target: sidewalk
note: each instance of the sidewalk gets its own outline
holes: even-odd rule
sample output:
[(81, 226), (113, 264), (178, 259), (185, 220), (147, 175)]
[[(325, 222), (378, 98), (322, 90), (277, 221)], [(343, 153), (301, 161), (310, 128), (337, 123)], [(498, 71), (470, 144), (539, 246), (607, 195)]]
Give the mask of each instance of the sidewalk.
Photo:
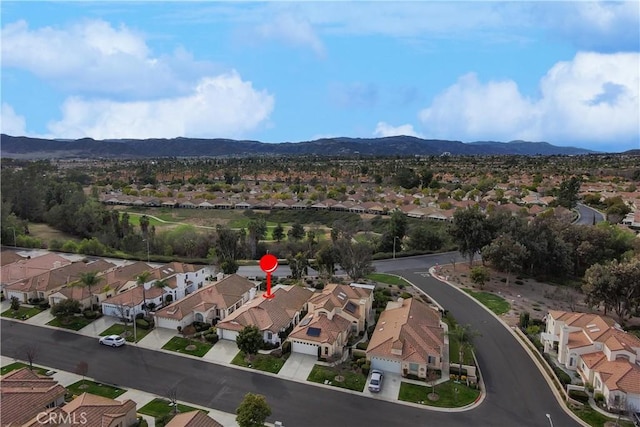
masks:
[[(226, 427), (239, 427), (235, 419), (236, 415), (234, 414), (202, 407), (188, 402), (178, 401), (179, 403), (205, 411), (211, 417)], [(115, 400), (124, 401), (128, 399), (132, 400), (136, 402), (138, 411), (145, 405), (154, 399), (163, 396), (158, 396), (135, 389), (127, 389), (127, 391)], [(79, 375), (65, 371), (55, 370), (52, 378), (65, 387), (80, 381), (83, 377)], [(4, 356), (0, 356), (0, 366), (5, 366), (15, 362), (20, 361)], [(148, 423), (149, 427), (155, 427), (155, 419), (150, 416), (140, 414)], [(49, 368), (40, 365), (36, 365), (47, 369)], [(85, 377), (85, 379), (91, 380), (91, 378)]]

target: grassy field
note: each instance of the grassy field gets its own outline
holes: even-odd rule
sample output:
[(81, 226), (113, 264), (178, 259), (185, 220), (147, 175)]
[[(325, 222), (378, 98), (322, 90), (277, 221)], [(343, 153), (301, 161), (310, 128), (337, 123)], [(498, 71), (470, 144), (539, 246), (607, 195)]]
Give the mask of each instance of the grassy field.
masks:
[(11, 309), (4, 311), (1, 315), (2, 317), (22, 320), (25, 319), (30, 318), (38, 314), (42, 311), (38, 308), (34, 307), (23, 307), (21, 306), (17, 312)]
[(450, 381), (445, 383), (440, 384), (435, 387), (435, 393), (439, 396), (438, 400), (433, 401), (429, 400), (427, 396), (431, 391), (431, 387), (402, 382), (399, 394), (399, 400), (422, 404), (431, 406), (449, 408), (462, 407), (471, 404), (478, 398), (480, 391), (469, 387), (463, 384), (458, 384)]
[[(123, 336), (124, 332), (130, 332), (125, 336), (126, 341), (130, 342), (134, 342), (134, 333), (133, 326), (130, 324), (125, 328), (124, 324), (119, 324), (119, 323), (111, 326), (101, 333), (100, 336), (117, 335)], [(150, 331), (150, 330), (137, 327), (135, 337), (137, 342), (144, 338)]]
[(479, 301), (488, 308), (496, 314), (501, 315), (507, 313), (511, 308), (509, 303), (503, 298), (494, 294), (487, 292), (480, 292), (474, 291), (467, 289), (462, 289), (466, 292)]
[[(158, 418), (169, 414), (174, 410), (173, 406), (170, 406), (170, 401), (164, 399), (156, 398), (139, 409), (138, 412), (145, 415), (153, 416), (154, 418)], [(177, 404), (179, 413), (194, 411), (199, 409), (181, 404)]]
[(96, 319), (88, 319), (84, 317), (74, 317), (76, 316), (64, 319), (62, 318), (55, 318), (46, 324), (48, 325), (72, 330), (77, 331), (83, 328), (89, 324)]
[[(201, 357), (209, 351), (213, 346), (212, 344), (199, 341), (192, 340), (175, 336), (161, 348), (168, 350), (174, 351), (179, 353), (192, 355), (194, 356)], [(189, 350), (185, 349), (190, 345), (196, 346), (194, 350)]]
[(49, 242), (54, 239), (61, 241), (72, 240), (77, 241), (81, 240), (71, 235), (55, 229), (47, 224), (37, 223), (29, 223), (28, 226), (30, 234), (33, 237), (40, 239), (44, 242)]
[(245, 359), (245, 355), (243, 352), (239, 352), (234, 358), (231, 363), (238, 366), (250, 367), (259, 370), (274, 373), (278, 373), (286, 361), (286, 358), (281, 358), (263, 354), (258, 354), (254, 356), (251, 362), (251, 367), (249, 364)]
[[(132, 212), (128, 212), (129, 216), (129, 224), (137, 226), (141, 225), (140, 224), (140, 218), (146, 214), (142, 213)], [(162, 227), (170, 225), (174, 224), (169, 224), (159, 221), (155, 218), (149, 217), (149, 226)], [(120, 217), (121, 219), (124, 212), (120, 212)]]
[(82, 380), (68, 386), (66, 387), (72, 394), (77, 395), (84, 393), (88, 393), (113, 399), (125, 393), (127, 390), (88, 380)]
[[(15, 362), (0, 368), (0, 375), (4, 375), (12, 371), (20, 369), (26, 367), (30, 366), (29, 365), (21, 362)], [(41, 368), (42, 367), (33, 366), (33, 369), (37, 374), (42, 375), (46, 375), (47, 369)]]
[[(333, 386), (339, 387), (361, 392), (363, 391), (366, 381), (366, 377), (362, 374), (319, 365), (314, 365), (312, 370), (307, 379), (309, 381), (324, 384), (326, 380)], [(335, 377), (340, 376), (344, 377), (344, 381), (337, 381)]]
[(405, 279), (388, 274), (384, 273), (372, 273), (367, 276), (367, 279), (373, 280), (382, 283), (394, 285), (399, 286), (397, 285), (411, 286)]

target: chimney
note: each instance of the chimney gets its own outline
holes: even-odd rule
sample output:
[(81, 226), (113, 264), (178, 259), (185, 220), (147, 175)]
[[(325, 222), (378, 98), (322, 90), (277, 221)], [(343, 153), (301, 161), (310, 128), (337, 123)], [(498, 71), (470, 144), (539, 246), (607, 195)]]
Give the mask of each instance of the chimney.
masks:
[(334, 311), (332, 310), (331, 312), (330, 310), (327, 314), (327, 316), (328, 320), (332, 320), (332, 319), (334, 315)]

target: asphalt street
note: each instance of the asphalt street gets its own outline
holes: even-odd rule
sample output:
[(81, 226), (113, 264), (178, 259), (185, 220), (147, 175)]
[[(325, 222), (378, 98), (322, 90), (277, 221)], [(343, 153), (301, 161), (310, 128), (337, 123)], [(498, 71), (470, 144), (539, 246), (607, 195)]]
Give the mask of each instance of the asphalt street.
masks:
[(578, 209), (580, 216), (575, 223), (583, 225), (591, 225), (595, 222), (601, 222), (605, 220), (603, 214), (596, 210), (592, 208), (582, 204), (578, 203), (576, 207)]
[(455, 253), (375, 262), (377, 271), (392, 272), (402, 275), (425, 291), (455, 316), (459, 323), (470, 323), (482, 336), (476, 339), (475, 345), (481, 370), (487, 389), (486, 400), (475, 410), (457, 413), (444, 413), (371, 399), (361, 396), (226, 367), (184, 357), (128, 346), (116, 349), (100, 346), (97, 340), (72, 333), (1, 320), (1, 354), (24, 360), (24, 346), (37, 343), (39, 349), (35, 363), (57, 369), (73, 371), (80, 361), (89, 363), (89, 375), (99, 381), (142, 390), (163, 396), (170, 387), (177, 386), (179, 400), (233, 413), (246, 392), (256, 392), (266, 395), (273, 412), (268, 421), (280, 420), (286, 427), (309, 426), (336, 426), (349, 424), (357, 426), (549, 426), (546, 414), (550, 414), (555, 427), (579, 425), (561, 409), (542, 375), (516, 340), (496, 319), (460, 292), (428, 276), (428, 268), (437, 263), (450, 263)]

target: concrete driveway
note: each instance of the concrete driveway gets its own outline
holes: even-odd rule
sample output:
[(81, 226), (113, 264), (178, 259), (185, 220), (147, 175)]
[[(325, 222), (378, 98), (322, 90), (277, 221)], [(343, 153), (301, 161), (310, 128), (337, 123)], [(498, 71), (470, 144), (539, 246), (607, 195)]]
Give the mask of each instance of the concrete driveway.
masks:
[(212, 349), (207, 352), (202, 358), (203, 360), (211, 362), (225, 365), (229, 365), (233, 359), (237, 354), (239, 350), (235, 341), (221, 339), (214, 345)]
[(78, 331), (80, 334), (91, 337), (98, 337), (103, 332), (114, 324), (119, 323), (115, 317), (107, 316), (102, 316)]
[(317, 357), (298, 353), (292, 353), (287, 360), (279, 372), (278, 375), (283, 378), (302, 381), (306, 381), (310, 373), (317, 361)]
[(177, 332), (173, 330), (164, 328), (154, 328), (149, 334), (140, 340), (137, 345), (141, 347), (155, 350), (160, 349), (172, 338), (177, 335)]
[(363, 393), (365, 396), (377, 398), (386, 400), (397, 401), (402, 380), (402, 378), (400, 374), (383, 371), (383, 377), (382, 390), (377, 393), (373, 393), (368, 390), (368, 386), (371, 375), (368, 376), (366, 385)]

